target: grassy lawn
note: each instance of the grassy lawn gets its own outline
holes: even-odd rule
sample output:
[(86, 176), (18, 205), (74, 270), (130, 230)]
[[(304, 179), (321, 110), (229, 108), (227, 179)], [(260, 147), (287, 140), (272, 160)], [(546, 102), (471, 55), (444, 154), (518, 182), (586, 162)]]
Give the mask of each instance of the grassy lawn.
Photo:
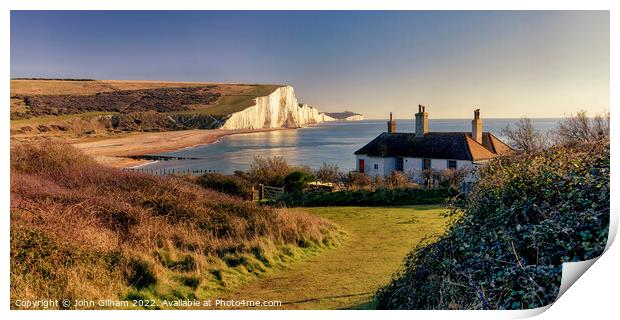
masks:
[(335, 249), (320, 253), (303, 261), (292, 264), (289, 268), (275, 271), (255, 282), (241, 287), (222, 296), (227, 299), (270, 300), (282, 300), (284, 309), (325, 309), (372, 308), (371, 301), (372, 296), (379, 287), (389, 282), (394, 272), (398, 271), (407, 253), (425, 237), (441, 234), (445, 229), (446, 219), (440, 215), (446, 210), (438, 206), (412, 206), (410, 207), (328, 207), (304, 208), (303, 210), (332, 221), (342, 227), (349, 234), (341, 245)]

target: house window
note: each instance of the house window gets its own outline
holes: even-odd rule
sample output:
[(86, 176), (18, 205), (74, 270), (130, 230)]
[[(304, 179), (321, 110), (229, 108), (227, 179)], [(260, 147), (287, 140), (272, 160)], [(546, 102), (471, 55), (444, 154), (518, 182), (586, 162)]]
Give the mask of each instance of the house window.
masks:
[(425, 170), (432, 168), (431, 167), (431, 159), (423, 159), (422, 164), (422, 169)]
[(396, 163), (395, 170), (398, 171), (403, 171), (403, 158), (401, 157), (396, 157)]
[(457, 169), (457, 161), (455, 160), (447, 160), (447, 165), (448, 169)]
[(376, 170), (380, 169), (379, 168), (378, 164), (374, 164), (374, 169)]

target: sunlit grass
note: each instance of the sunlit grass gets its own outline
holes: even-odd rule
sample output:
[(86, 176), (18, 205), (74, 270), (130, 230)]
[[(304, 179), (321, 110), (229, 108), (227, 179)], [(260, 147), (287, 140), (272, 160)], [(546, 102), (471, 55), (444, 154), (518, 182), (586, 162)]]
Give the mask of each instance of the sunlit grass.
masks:
[(439, 206), (413, 206), (409, 207), (322, 207), (299, 209), (334, 222), (349, 235), (339, 247), (293, 265), (289, 269), (276, 271), (257, 282), (243, 287), (225, 296), (229, 298), (242, 299), (280, 300), (286, 304), (282, 308), (293, 309), (313, 309), (372, 308), (371, 298), (379, 287), (388, 283), (394, 272), (399, 270), (407, 253), (421, 241), (431, 241), (444, 232), (447, 220), (442, 214), (447, 210)]

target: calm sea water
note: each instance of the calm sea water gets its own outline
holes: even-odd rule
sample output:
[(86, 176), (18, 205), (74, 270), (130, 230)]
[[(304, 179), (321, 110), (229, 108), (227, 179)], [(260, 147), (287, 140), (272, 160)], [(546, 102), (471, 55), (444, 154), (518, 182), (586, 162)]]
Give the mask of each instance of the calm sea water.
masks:
[[(225, 137), (215, 144), (184, 149), (173, 152), (162, 153), (158, 155), (196, 158), (200, 159), (159, 161), (142, 167), (157, 170), (165, 168), (167, 170), (214, 170), (226, 174), (230, 174), (237, 170), (247, 170), (252, 162), (254, 157), (258, 155), (265, 157), (282, 156), (291, 164), (308, 166), (315, 169), (320, 167), (324, 163), (334, 163), (343, 171), (353, 170), (355, 166), (355, 157), (353, 153), (378, 135), (386, 130), (386, 120), (368, 120), (352, 122), (331, 122), (294, 130), (285, 130), (234, 135)], [(429, 131), (471, 131), (471, 119), (451, 119), (449, 120), (429, 120)], [(484, 119), (484, 131), (488, 131), (503, 139), (501, 130), (510, 124), (514, 124), (519, 119)], [(542, 132), (546, 132), (553, 128), (560, 119), (532, 119), (533, 125)], [(402, 120), (397, 122), (398, 132), (414, 132), (414, 120)]]

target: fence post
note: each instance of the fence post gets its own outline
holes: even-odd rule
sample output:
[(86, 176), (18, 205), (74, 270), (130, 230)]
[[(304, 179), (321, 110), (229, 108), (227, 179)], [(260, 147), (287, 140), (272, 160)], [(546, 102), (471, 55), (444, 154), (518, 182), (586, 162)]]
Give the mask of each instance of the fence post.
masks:
[(264, 198), (264, 186), (263, 184), (259, 184), (259, 200), (263, 200)]

